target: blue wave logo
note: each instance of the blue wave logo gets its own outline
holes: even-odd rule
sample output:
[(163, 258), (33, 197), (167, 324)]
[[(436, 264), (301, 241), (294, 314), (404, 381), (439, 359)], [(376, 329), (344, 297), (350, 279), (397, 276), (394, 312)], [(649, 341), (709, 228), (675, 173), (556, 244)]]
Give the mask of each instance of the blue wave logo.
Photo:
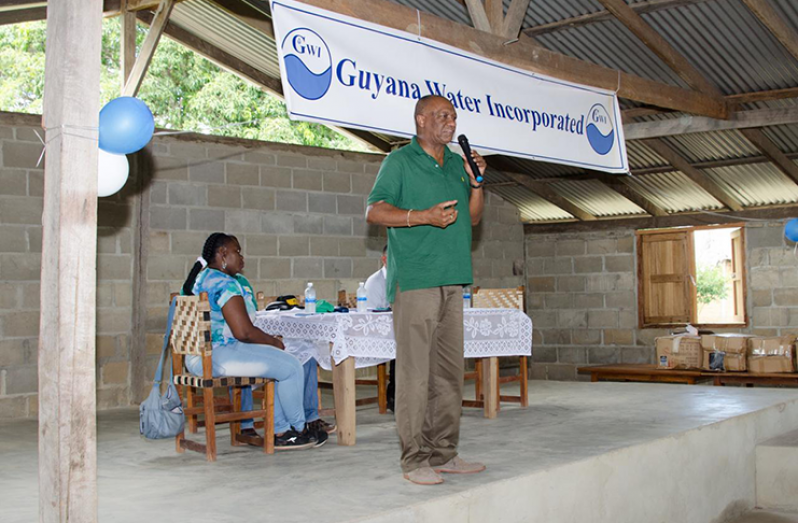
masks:
[(600, 104), (595, 104), (590, 109), (587, 115), (588, 124), (586, 130), (586, 134), (590, 145), (594, 151), (600, 155), (605, 155), (613, 148), (615, 140), (614, 126), (607, 110)]
[(310, 100), (318, 100), (326, 94), (332, 82), (332, 61), (329, 48), (322, 38), (315, 32), (306, 28), (297, 28), (288, 33), (282, 43), (282, 48), (284, 59), (285, 74), (292, 89), (303, 98)]

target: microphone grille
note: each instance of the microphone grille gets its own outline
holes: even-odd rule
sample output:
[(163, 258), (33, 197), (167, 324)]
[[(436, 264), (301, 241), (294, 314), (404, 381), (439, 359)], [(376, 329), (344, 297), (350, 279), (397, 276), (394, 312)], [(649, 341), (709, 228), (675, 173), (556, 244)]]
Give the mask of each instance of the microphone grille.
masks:
[(460, 134), (457, 139), (459, 143), (468, 142), (467, 138), (464, 134)]

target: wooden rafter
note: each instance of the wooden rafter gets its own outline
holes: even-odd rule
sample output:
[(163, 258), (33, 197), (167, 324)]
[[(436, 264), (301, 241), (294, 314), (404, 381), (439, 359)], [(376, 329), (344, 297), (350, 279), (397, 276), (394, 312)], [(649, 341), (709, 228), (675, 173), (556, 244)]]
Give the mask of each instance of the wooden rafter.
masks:
[(552, 189), (545, 184), (533, 180), (527, 176), (516, 173), (503, 173), (510, 177), (521, 185), (529, 189), (542, 198), (573, 215), (579, 220), (584, 221), (595, 221), (596, 217), (558, 194)]
[[(490, 25), (492, 34), (498, 34), (502, 26), (504, 16), (503, 5), (503, 0), (485, 0), (485, 9)], [(469, 4), (472, 2), (469, 0)]]
[[(559, 20), (551, 23), (538, 25), (524, 30), (523, 33), (532, 36), (540, 35), (567, 28), (579, 27), (597, 22), (604, 21), (612, 19), (613, 15), (608, 11), (602, 10), (597, 12)], [(648, 13), (680, 6), (705, 2), (708, 0), (650, 0), (630, 4), (630, 6), (636, 13), (641, 14)]]
[(586, 85), (614, 90), (620, 86), (617, 96), (648, 104), (706, 116), (725, 118), (727, 113), (725, 101), (715, 97), (635, 76), (551, 51), (533, 43), (527, 38), (522, 38), (515, 44), (505, 46), (506, 38), (486, 33), (449, 20), (385, 0), (304, 0), (307, 4), (373, 23), (401, 30), (417, 24), (420, 15), (422, 36), (519, 68)]
[(744, 129), (740, 132), (753, 144), (784, 174), (798, 184), (798, 166), (789, 158), (759, 129)]
[(783, 18), (773, 7), (770, 1), (762, 0), (742, 0), (749, 9), (769, 30), (796, 59), (798, 59), (798, 34), (785, 22)]
[(728, 96), (726, 98), (727, 102), (734, 105), (749, 103), (769, 101), (777, 100), (781, 99), (798, 98), (798, 87), (789, 88), (737, 94)]
[[(280, 81), (258, 70), (239, 59), (214, 46), (173, 24), (167, 24), (164, 30), (164, 34), (212, 62), (218, 66), (256, 85), (269, 93), (282, 99), (283, 97), (282, 85)], [(365, 131), (329, 126), (336, 131), (367, 143), (379, 151), (386, 152), (391, 151), (391, 144)], [(153, 15), (148, 12), (137, 12), (137, 18), (147, 25), (153, 24)]]
[(17, 9), (5, 11), (0, 11), (0, 26), (5, 25), (15, 24), (46, 19), (47, 7), (29, 7), (31, 8)]
[(655, 54), (688, 84), (695, 89), (710, 95), (721, 97), (722, 93), (712, 84), (694, 67), (666, 40), (656, 31), (636, 12), (623, 0), (599, 0), (599, 2), (636, 36)]
[(242, 22), (273, 38), (274, 32), (273, 25), (270, 17), (246, 3), (238, 0), (210, 0), (219, 6)]
[(626, 140), (632, 140), (654, 138), (700, 132), (707, 132), (791, 124), (798, 123), (798, 107), (755, 110), (734, 113), (729, 120), (721, 120), (712, 118), (688, 116), (673, 119), (630, 124), (624, 126), (624, 133)]
[(640, 218), (639, 216), (602, 218), (592, 222), (581, 222), (573, 220), (563, 220), (535, 223), (525, 223), (524, 230), (528, 233), (560, 233), (620, 229), (640, 229), (708, 225), (727, 223), (739, 223), (741, 218), (747, 218), (777, 220), (795, 217), (798, 212), (798, 204), (792, 204), (781, 206), (766, 206), (754, 208), (748, 208), (743, 211), (731, 213), (723, 210), (710, 212), (692, 211), (673, 213), (663, 217)]
[(122, 0), (121, 30), (120, 33), (120, 69), (122, 76), (122, 87), (123, 89), (130, 76), (132, 70), (136, 59), (136, 17), (135, 13), (127, 11), (125, 6), (126, 0)]
[[(725, 97), (730, 113), (730, 119), (734, 118), (733, 113), (740, 105), (750, 103), (771, 101), (785, 99), (798, 98), (798, 87), (790, 88), (743, 93), (733, 95), (729, 95)], [(641, 106), (621, 111), (624, 123), (628, 123), (635, 118), (660, 114), (664, 114), (674, 112), (657, 107), (649, 106)]]
[(469, 15), (472, 21), (473, 27), (481, 31), (491, 32), (491, 24), (484, 5), (481, 0), (465, 0)]
[(713, 181), (704, 173), (695, 168), (685, 159), (667, 144), (661, 140), (653, 139), (649, 139), (642, 142), (689, 178), (704, 190), (733, 211), (741, 211), (743, 207), (741, 203)]
[[(155, 52), (159, 41), (168, 21), (169, 17), (174, 6), (174, 0), (162, 0), (151, 24), (150, 29), (141, 48), (140, 52), (132, 68), (122, 91), (122, 96), (136, 96), (139, 90)], [(129, 0), (129, 3), (133, 4), (133, 0)]]
[(530, 0), (513, 0), (508, 8), (503, 21), (501, 33), (505, 38), (514, 38), (518, 37), (530, 3)]
[(643, 209), (652, 216), (667, 216), (668, 212), (638, 191), (636, 187), (630, 183), (630, 176), (622, 176), (599, 173), (597, 177), (604, 185), (621, 195)]

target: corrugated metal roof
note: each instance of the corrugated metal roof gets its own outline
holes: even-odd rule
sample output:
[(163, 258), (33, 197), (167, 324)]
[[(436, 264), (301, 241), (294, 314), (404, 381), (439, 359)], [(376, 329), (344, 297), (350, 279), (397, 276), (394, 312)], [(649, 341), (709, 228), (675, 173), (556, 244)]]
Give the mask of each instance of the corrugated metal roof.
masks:
[(798, 186), (789, 179), (774, 165), (770, 163), (759, 163), (753, 164), (707, 169), (704, 172), (728, 193), (736, 198), (746, 207), (793, 203), (798, 202)]
[(598, 217), (606, 217), (645, 214), (645, 211), (605, 185), (595, 180), (580, 180), (551, 183), (548, 185), (559, 194), (579, 207)]
[(641, 176), (633, 176), (630, 181), (636, 189), (656, 204), (669, 212), (676, 212), (693, 211), (703, 209), (714, 210), (723, 208), (723, 204), (719, 202), (690, 180), (687, 176), (680, 172), (676, 171), (668, 173), (652, 174)]
[[(730, 94), (798, 86), (798, 62), (739, 0), (708, 0), (683, 4), (677, 3), (640, 15), (723, 93)], [(684, 86), (684, 81), (614, 18), (606, 18), (582, 25), (562, 27), (534, 37), (541, 44), (554, 51), (667, 84)], [(187, 0), (176, 5), (170, 21), (274, 78), (280, 77), (274, 40), (240, 21), (210, 0)], [(596, 180), (584, 180), (586, 172), (567, 166), (503, 157), (502, 168), (537, 179), (565, 179), (549, 185), (559, 194), (598, 217), (640, 215), (641, 209)], [(707, 175), (748, 207), (798, 202), (798, 186), (769, 162), (707, 169)], [(678, 171), (671, 171), (634, 177), (631, 183), (658, 205), (670, 212), (720, 209), (724, 206)], [(737, 131), (686, 134), (662, 139), (691, 163), (747, 158), (762, 154)], [(574, 219), (570, 214), (515, 183), (512, 178), (494, 170), (489, 182), (503, 184), (490, 189), (516, 205), (525, 221), (552, 221)], [(530, 3), (523, 26), (527, 28), (603, 11), (603, 6), (595, 0), (540, 0)], [(397, 3), (471, 26), (467, 8), (457, 0), (392, 0)], [(626, 144), (631, 170), (668, 167), (666, 162), (640, 141), (631, 141)], [(798, 124), (762, 128), (763, 132), (785, 153), (798, 153)], [(794, 0), (775, 0), (771, 2), (787, 25), (798, 31), (798, 3)], [(743, 110), (798, 107), (798, 98), (744, 104)], [(636, 119), (641, 122), (679, 118), (683, 114), (665, 112)], [(269, 12), (267, 0), (244, 0), (262, 12)], [(622, 99), (621, 108), (638, 107), (639, 103)], [(512, 0), (503, 0), (506, 9)], [(628, 0), (635, 3), (651, 0)]]
[(554, 221), (574, 219), (572, 215), (538, 196), (530, 191), (521, 187), (505, 186), (491, 188), (491, 191), (497, 194), (518, 208), (522, 220), (527, 222), (546, 221)]
[(222, 8), (208, 0), (188, 0), (176, 4), (170, 17), (170, 23), (174, 23), (228, 53), (244, 61), (253, 67), (274, 78), (280, 78), (280, 73), (276, 47), (273, 38), (242, 22)]

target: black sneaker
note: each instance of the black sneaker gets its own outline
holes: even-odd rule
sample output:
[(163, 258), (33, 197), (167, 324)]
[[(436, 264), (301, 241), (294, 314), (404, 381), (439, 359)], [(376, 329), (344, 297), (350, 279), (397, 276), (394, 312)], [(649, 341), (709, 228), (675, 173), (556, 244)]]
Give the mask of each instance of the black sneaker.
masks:
[(301, 434), (292, 428), (280, 436), (275, 435), (275, 450), (299, 450), (308, 449), (317, 446), (315, 440), (311, 441), (308, 436), (306, 428)]
[(302, 435), (308, 438), (311, 442), (313, 447), (316, 448), (320, 447), (325, 444), (329, 436), (324, 429), (312, 428), (309, 423), (303, 431)]
[(307, 425), (311, 431), (323, 431), (327, 433), (327, 434), (331, 434), (336, 431), (338, 425), (328, 423), (322, 419), (318, 419), (307, 423)]

